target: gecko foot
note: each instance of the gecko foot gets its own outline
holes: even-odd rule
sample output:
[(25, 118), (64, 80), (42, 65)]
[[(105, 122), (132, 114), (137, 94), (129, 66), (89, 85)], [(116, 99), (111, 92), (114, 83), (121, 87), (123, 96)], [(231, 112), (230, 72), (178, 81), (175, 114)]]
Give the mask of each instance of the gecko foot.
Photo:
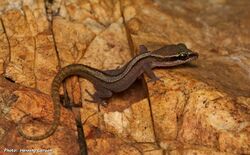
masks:
[(90, 97), (94, 100), (91, 100), (85, 99), (85, 101), (93, 103), (97, 103), (100, 104), (105, 107), (107, 106), (107, 102), (99, 97), (90, 93), (86, 88), (85, 90), (89, 96), (92, 96)]
[(156, 84), (157, 81), (163, 82), (163, 80), (161, 80), (161, 77), (158, 77), (150, 79), (146, 82)]
[(101, 102), (94, 100), (93, 100), (83, 99), (88, 102), (101, 104), (102, 106), (106, 107), (108, 105), (107, 102), (103, 101), (99, 101)]

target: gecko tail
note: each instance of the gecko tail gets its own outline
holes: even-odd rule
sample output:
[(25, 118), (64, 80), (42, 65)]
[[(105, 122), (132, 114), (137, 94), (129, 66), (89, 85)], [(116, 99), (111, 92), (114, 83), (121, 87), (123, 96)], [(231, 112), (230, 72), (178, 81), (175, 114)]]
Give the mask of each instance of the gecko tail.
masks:
[[(22, 125), (18, 125), (17, 128), (17, 130), (19, 134), (20, 135), (24, 138), (30, 140), (37, 141), (45, 139), (52, 135), (53, 135), (57, 128), (59, 124), (59, 121), (54, 120), (54, 123), (53, 121), (52, 125), (49, 130), (45, 133), (41, 135), (37, 135), (33, 136), (28, 135), (25, 133), (24, 132), (22, 128)], [(21, 118), (20, 122), (26, 117), (28, 116), (26, 114), (25, 116)]]
[[(63, 74), (57, 74), (54, 79), (52, 83), (51, 90), (51, 95), (53, 103), (54, 109), (54, 115), (52, 124), (48, 131), (47, 130), (44, 134), (38, 135), (34, 135), (30, 136), (23, 132), (22, 127), (23, 126), (19, 125), (17, 126), (17, 130), (20, 136), (21, 136), (26, 139), (36, 141), (42, 140), (47, 138), (54, 134), (58, 127), (60, 122), (60, 115), (61, 111), (60, 104), (60, 99), (59, 90), (61, 82), (68, 76), (63, 72)], [(20, 119), (20, 122), (26, 117), (28, 116), (26, 115)]]
[[(60, 104), (60, 99), (59, 90), (60, 86), (64, 79), (65, 79), (70, 76), (75, 75), (83, 76), (84, 77), (89, 77), (87, 76), (92, 70), (94, 70), (89, 67), (84, 65), (78, 64), (72, 64), (61, 69), (55, 77), (52, 83), (51, 90), (51, 96), (53, 101), (54, 111), (54, 119), (51, 126), (48, 131), (41, 135), (36, 135), (30, 136), (24, 133), (22, 129), (21, 125), (19, 125), (17, 126), (17, 130), (20, 135), (26, 139), (30, 140), (37, 141), (45, 139), (54, 134), (58, 127), (60, 122), (60, 109), (61, 111)], [(19, 121), (22, 121), (25, 116)]]
[[(54, 109), (54, 115), (52, 124), (48, 131), (47, 130), (44, 134), (38, 135), (33, 135), (31, 136), (24, 133), (22, 129), (22, 125), (19, 124), (17, 127), (17, 130), (19, 134), (20, 135), (26, 139), (36, 141), (42, 140), (47, 138), (54, 134), (54, 133), (57, 129), (59, 125), (60, 121), (60, 102), (59, 89), (60, 85), (59, 84), (53, 85), (52, 83), (52, 89), (53, 89), (52, 93), (52, 97)], [(20, 123), (26, 117), (28, 116), (26, 115), (20, 119)], [(56, 77), (54, 81), (57, 81)]]

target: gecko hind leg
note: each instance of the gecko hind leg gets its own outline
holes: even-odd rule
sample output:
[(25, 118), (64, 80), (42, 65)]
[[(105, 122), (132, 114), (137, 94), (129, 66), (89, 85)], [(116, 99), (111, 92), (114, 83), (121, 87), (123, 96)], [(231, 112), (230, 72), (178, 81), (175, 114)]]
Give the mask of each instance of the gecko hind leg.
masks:
[(82, 106), (81, 102), (80, 104), (77, 104), (71, 101), (68, 95), (67, 90), (65, 94), (64, 92), (64, 95), (60, 95), (60, 101), (61, 105), (67, 109), (71, 109), (73, 107), (82, 107)]
[(72, 105), (69, 98), (67, 94), (63, 94), (65, 95), (60, 95), (60, 101), (61, 105), (67, 109), (69, 109), (73, 106)]
[(65, 91), (63, 95), (60, 95), (60, 101), (61, 105), (67, 109), (71, 109), (74, 105), (71, 101), (68, 95), (67, 91)]
[(143, 45), (139, 45), (139, 50), (141, 54), (143, 53), (147, 53), (148, 51), (147, 47)]
[(157, 77), (154, 73), (151, 68), (152, 68), (151, 65), (152, 64), (144, 64), (143, 67), (144, 72), (149, 78), (150, 79), (146, 82), (152, 83), (151, 82), (155, 84), (157, 81), (163, 82), (163, 80), (161, 80), (161, 77)]

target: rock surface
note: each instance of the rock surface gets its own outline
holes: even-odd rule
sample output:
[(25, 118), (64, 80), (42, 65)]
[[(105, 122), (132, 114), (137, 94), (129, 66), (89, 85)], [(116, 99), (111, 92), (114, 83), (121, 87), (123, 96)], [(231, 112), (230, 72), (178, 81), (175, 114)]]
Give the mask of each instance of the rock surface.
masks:
[(73, 113), (62, 107), (61, 123), (54, 135), (42, 141), (28, 141), (17, 134), (16, 127), (24, 115), (29, 114), (29, 120), (22, 124), (25, 134), (36, 135), (45, 132), (51, 124), (53, 117), (53, 108), (50, 93), (51, 81), (62, 66), (74, 63), (80, 63), (104, 70), (117, 68), (130, 60), (138, 51), (138, 46), (144, 43), (151, 51), (165, 44), (170, 44), (182, 42), (200, 55), (198, 60), (188, 65), (166, 69), (158, 69), (154, 72), (163, 80), (155, 83), (146, 83), (140, 79), (128, 90), (111, 98), (107, 107), (99, 107), (95, 104), (83, 101), (89, 98), (85, 90), (94, 91), (92, 84), (85, 80), (77, 77), (66, 79), (66, 87), (69, 94), (74, 103), (83, 103), (83, 107), (79, 108), (87, 142), (89, 154), (138, 154), (155, 155), (168, 154), (172, 155), (187, 154), (217, 155), (250, 154), (250, 60), (250, 31), (249, 27), (250, 19), (250, 2), (229, 0), (189, 1), (137, 0), (109, 0), (83, 1), (79, 0), (69, 1), (56, 0), (52, 1), (36, 0), (0, 0), (0, 71), (1, 75), (0, 82), (0, 151), (15, 149), (44, 149), (60, 155), (73, 154), (79, 154), (76, 129)]

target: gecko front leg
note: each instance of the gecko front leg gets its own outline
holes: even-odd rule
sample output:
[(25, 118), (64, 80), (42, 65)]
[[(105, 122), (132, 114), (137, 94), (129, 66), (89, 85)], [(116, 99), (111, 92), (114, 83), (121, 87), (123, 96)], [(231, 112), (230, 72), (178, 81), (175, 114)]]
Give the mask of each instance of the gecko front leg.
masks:
[(143, 68), (145, 74), (150, 78), (147, 82), (151, 82), (156, 83), (154, 82), (159, 81), (164, 82), (159, 78), (161, 77), (157, 77), (154, 73), (151, 68), (152, 68), (150, 64), (144, 64), (142, 68)]

